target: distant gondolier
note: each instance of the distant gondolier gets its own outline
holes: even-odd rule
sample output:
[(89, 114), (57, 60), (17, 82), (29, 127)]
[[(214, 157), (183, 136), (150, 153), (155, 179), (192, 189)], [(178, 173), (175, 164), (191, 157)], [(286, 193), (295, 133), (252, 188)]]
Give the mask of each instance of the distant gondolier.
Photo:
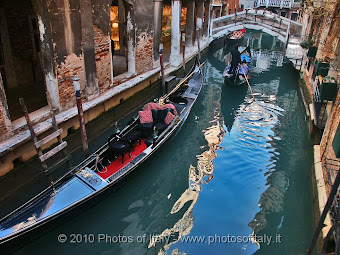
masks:
[[(246, 82), (247, 79), (250, 79), (251, 61), (251, 54), (250, 49), (251, 48), (247, 47), (240, 53), (238, 50), (238, 49), (237, 45), (231, 52), (232, 57), (232, 61), (228, 61), (227, 66), (224, 71), (223, 74), (224, 79), (227, 84), (232, 86), (236, 85), (240, 85)], [(228, 57), (226, 55), (226, 61)]]
[(241, 55), (239, 51), (238, 50), (238, 45), (236, 45), (231, 52), (232, 55), (231, 66), (229, 70), (229, 74), (231, 74), (235, 72), (237, 67), (241, 60)]

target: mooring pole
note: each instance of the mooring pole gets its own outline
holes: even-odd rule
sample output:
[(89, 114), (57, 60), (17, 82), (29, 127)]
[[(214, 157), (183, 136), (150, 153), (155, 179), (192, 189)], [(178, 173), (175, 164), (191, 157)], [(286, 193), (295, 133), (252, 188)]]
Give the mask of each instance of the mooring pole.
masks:
[(162, 84), (161, 85), (162, 95), (164, 95), (166, 93), (165, 88), (165, 83), (164, 72), (163, 55), (163, 45), (162, 42), (159, 46), (159, 55), (160, 59), (161, 73)]
[(186, 37), (185, 33), (182, 33), (182, 47), (183, 45), (182, 50), (183, 48), (183, 54), (182, 52), (183, 56), (183, 68), (185, 72), (185, 45)]
[(322, 214), (320, 217), (319, 222), (316, 229), (314, 233), (314, 235), (307, 252), (307, 255), (311, 255), (313, 250), (315, 246), (319, 235), (321, 231), (324, 226), (324, 221), (326, 217), (328, 212), (330, 209), (338, 189), (340, 182), (340, 171), (337, 171), (336, 179), (335, 180), (333, 184), (329, 195), (325, 206), (323, 210)]
[(78, 112), (80, 126), (82, 145), (85, 156), (86, 157), (90, 156), (89, 155), (88, 144), (85, 126), (85, 123), (84, 118), (82, 105), (81, 98), (80, 86), (79, 82), (80, 78), (76, 75), (72, 78), (76, 96), (76, 100)]

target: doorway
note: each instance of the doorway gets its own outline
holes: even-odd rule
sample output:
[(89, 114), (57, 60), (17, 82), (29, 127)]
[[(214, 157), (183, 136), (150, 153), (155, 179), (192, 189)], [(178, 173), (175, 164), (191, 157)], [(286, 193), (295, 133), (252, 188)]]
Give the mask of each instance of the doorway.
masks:
[(1, 2), (0, 7), (0, 70), (7, 99), (10, 116), (12, 121), (24, 116), (19, 103), (19, 98), (23, 97), (29, 113), (35, 111), (47, 105), (45, 90), (46, 89), (44, 76), (41, 65), (41, 61), (39, 32), (36, 15), (34, 12), (31, 1), (27, 0), (21, 0), (13, 2), (8, 0)]

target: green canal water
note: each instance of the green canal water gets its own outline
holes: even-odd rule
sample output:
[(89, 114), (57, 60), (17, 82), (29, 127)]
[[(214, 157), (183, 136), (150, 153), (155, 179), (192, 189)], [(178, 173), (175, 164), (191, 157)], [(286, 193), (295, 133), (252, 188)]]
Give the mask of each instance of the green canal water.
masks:
[[(187, 120), (181, 130), (134, 173), (118, 185), (110, 196), (19, 250), (17, 254), (220, 254), (288, 254), (305, 254), (313, 233), (314, 217), (312, 195), (312, 145), (298, 89), (298, 75), (284, 55), (284, 47), (270, 36), (253, 31), (247, 34), (253, 53), (253, 61), (251, 83), (257, 103), (253, 101), (247, 86), (231, 88), (223, 84), (222, 73), (225, 66), (223, 59), (228, 49), (210, 48), (204, 69), (204, 82), (202, 91)], [(96, 146), (103, 144), (107, 136), (106, 132), (96, 140)], [(66, 234), (67, 240), (63, 243), (58, 241), (59, 234)]]

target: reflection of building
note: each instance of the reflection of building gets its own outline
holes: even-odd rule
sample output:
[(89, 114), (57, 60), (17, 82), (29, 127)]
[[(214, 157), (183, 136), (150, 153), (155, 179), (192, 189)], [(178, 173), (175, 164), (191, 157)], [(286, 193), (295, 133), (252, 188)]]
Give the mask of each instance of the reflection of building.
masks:
[(249, 41), (253, 62), (253, 66), (252, 68), (254, 72), (260, 72), (268, 70), (270, 66), (274, 65), (275, 66), (282, 66), (284, 57), (284, 53), (280, 49), (282, 43), (274, 37), (270, 36), (266, 36), (262, 33), (253, 33)]

